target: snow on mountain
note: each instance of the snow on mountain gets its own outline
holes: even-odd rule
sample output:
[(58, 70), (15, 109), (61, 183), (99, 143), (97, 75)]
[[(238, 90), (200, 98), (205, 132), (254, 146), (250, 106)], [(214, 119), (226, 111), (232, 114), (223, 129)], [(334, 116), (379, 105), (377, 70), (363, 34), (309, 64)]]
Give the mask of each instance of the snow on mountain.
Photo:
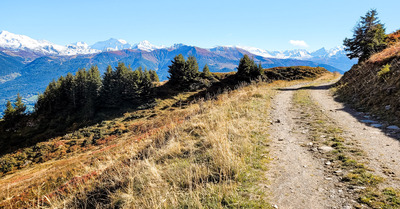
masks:
[(343, 49), (346, 47), (342, 46), (338, 46), (338, 47), (333, 48), (328, 51), (329, 53), (329, 57), (335, 56), (346, 55), (346, 51)]
[(166, 48), (163, 46), (159, 46), (153, 45), (148, 41), (146, 40), (134, 45), (130, 44), (126, 41), (121, 39), (116, 39), (112, 38), (105, 41), (101, 41), (94, 44), (90, 46), (83, 42), (79, 42), (71, 44), (65, 46), (54, 44), (48, 41), (42, 40), (36, 40), (24, 35), (19, 35), (11, 33), (7, 31), (0, 31), (0, 48), (13, 51), (26, 50), (30, 50), (41, 54), (48, 55), (68, 55), (87, 54), (98, 53), (104, 51), (114, 51), (126, 49), (136, 49), (150, 52), (157, 49)]
[(11, 33), (7, 31), (1, 31), (0, 34), (0, 47), (2, 48), (14, 50), (31, 50), (41, 52), (46, 54), (50, 54), (59, 53), (63, 50), (63, 46), (53, 44), (47, 41), (41, 40), (40, 41), (36, 40), (24, 35), (19, 35)]
[(260, 49), (255, 47), (241, 46), (234, 46), (235, 48), (239, 48), (247, 51), (255, 55), (256, 55), (268, 58), (272, 58), (275, 56), (273, 56), (266, 50)]
[(268, 51), (263, 49), (255, 48), (257, 47), (237, 46), (230, 46), (228, 47), (239, 48), (245, 50), (253, 54), (267, 58), (289, 59), (310, 60), (308, 59), (325, 57), (327, 58), (335, 56), (345, 56), (346, 53), (343, 46), (340, 46), (327, 50), (324, 48), (314, 51), (311, 52), (304, 49), (299, 49), (280, 51)]
[(70, 44), (65, 47), (68, 48), (61, 53), (61, 54), (66, 55), (86, 54), (89, 54), (101, 52), (99, 51), (101, 50), (91, 49), (87, 43), (83, 42), (78, 42), (76, 43)]
[(304, 49), (296, 49), (294, 50), (287, 50), (282, 53), (285, 55), (285, 58), (298, 59), (304, 60), (307, 59), (312, 58), (311, 53)]
[(94, 44), (89, 47), (93, 49), (104, 51), (114, 51), (126, 49), (136, 49), (149, 52), (157, 49), (166, 48), (163, 46), (157, 46), (150, 43), (149, 41), (145, 40), (136, 44), (132, 45), (130, 44), (126, 41), (121, 39), (116, 39), (112, 38), (105, 41), (101, 41)]
[(36, 40), (24, 35), (19, 35), (11, 33), (7, 31), (0, 31), (0, 48), (4, 48), (4, 49), (16, 51), (21, 50), (29, 50), (40, 53), (50, 55), (70, 55), (83, 54), (96, 53), (100, 51), (94, 50), (89, 48), (88, 44), (81, 42), (79, 42), (65, 46), (57, 45), (45, 40)]
[(164, 46), (157, 46), (150, 43), (149, 41), (145, 40), (141, 42), (138, 42), (140, 43), (134, 45), (132, 48), (133, 49), (139, 49), (145, 51), (149, 51), (147, 52), (153, 51), (157, 49), (161, 49), (166, 47)]
[(94, 49), (102, 51), (114, 51), (126, 49), (130, 49), (132, 46), (131, 44), (127, 43), (127, 41), (121, 39), (117, 39), (111, 38), (109, 40), (97, 42), (89, 47), (92, 49)]

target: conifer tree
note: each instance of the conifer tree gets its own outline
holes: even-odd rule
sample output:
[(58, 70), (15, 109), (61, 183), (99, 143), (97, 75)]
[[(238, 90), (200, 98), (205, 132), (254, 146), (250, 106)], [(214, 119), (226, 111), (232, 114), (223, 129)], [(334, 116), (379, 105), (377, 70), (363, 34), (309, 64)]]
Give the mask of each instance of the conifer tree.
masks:
[(213, 77), (211, 73), (207, 64), (206, 63), (203, 69), (203, 75), (205, 78), (209, 78), (209, 79)]
[(184, 82), (190, 82), (195, 80), (199, 75), (199, 67), (196, 58), (193, 56), (189, 56), (185, 64), (184, 74), (185, 74), (184, 78)]
[(150, 76), (152, 82), (159, 82), (159, 78), (155, 70), (149, 70)]
[(347, 55), (350, 59), (357, 58), (359, 59), (359, 62), (365, 61), (373, 54), (383, 50), (387, 45), (386, 40), (385, 29), (383, 24), (381, 24), (377, 16), (378, 15), (377, 10), (373, 9), (368, 11), (364, 17), (360, 17), (362, 18), (353, 30), (353, 38), (349, 39), (347, 37), (344, 41), (345, 50), (349, 52)]
[(192, 84), (198, 82), (198, 79), (200, 74), (198, 68), (198, 64), (196, 58), (193, 56), (189, 56), (186, 62), (182, 54), (178, 54), (174, 59), (169, 67), (168, 71), (170, 74), (169, 78), (169, 82), (175, 86), (177, 88), (187, 88)]
[(116, 88), (116, 84), (114, 76), (114, 72), (111, 66), (109, 64), (104, 75), (102, 85), (103, 83), (100, 93), (100, 97), (101, 105), (104, 106), (112, 106), (116, 105), (117, 102), (115, 101), (114, 94), (117, 90)]
[(237, 70), (236, 77), (240, 80), (246, 80), (248, 81), (252, 79), (256, 78), (261, 75), (262, 75), (262, 71), (261, 62), (258, 67), (253, 60), (249, 56), (245, 54), (240, 60)]
[(64, 99), (67, 106), (66, 107), (67, 109), (76, 108), (77, 104), (76, 103), (76, 85), (74, 76), (70, 73), (68, 73), (63, 83), (61, 84), (62, 86), (61, 88), (62, 92), (61, 94)]
[(15, 122), (19, 120), (21, 117), (25, 115), (26, 105), (22, 102), (22, 98), (19, 93), (18, 93), (15, 101), (13, 105), (8, 99), (6, 106), (6, 110), (4, 111), (4, 115), (3, 117), (6, 122), (10, 124)]
[(87, 82), (86, 86), (87, 90), (87, 99), (86, 101), (84, 110), (87, 114), (89, 116), (93, 115), (94, 113), (95, 108), (98, 102), (98, 99), (102, 83), (100, 75), (100, 73), (97, 66), (92, 66), (88, 72), (87, 73)]
[(6, 106), (6, 111), (5, 109), (3, 118), (5, 121), (9, 121), (12, 120), (15, 114), (15, 110), (11, 102), (8, 99)]
[(79, 69), (75, 76), (75, 86), (76, 98), (77, 108), (82, 108), (85, 104), (87, 100), (88, 96), (87, 87), (87, 75), (86, 70), (84, 67), (83, 69)]
[(173, 60), (171, 61), (172, 63), (169, 67), (168, 71), (169, 75), (169, 77), (168, 78), (170, 83), (176, 85), (174, 84), (179, 84), (179, 82), (182, 82), (184, 78), (185, 60), (182, 54), (178, 54), (180, 55), (175, 56)]
[(149, 71), (145, 68), (145, 69), (146, 70), (142, 71), (142, 75), (141, 84), (140, 84), (142, 89), (141, 94), (141, 96), (145, 96), (143, 97), (149, 96), (151, 92), (151, 88), (153, 87), (151, 75)]
[(14, 101), (14, 105), (15, 113), (14, 114), (18, 117), (24, 115), (24, 114), (26, 110), (26, 105), (22, 102), (22, 98), (18, 92), (17, 97), (17, 98), (15, 102)]

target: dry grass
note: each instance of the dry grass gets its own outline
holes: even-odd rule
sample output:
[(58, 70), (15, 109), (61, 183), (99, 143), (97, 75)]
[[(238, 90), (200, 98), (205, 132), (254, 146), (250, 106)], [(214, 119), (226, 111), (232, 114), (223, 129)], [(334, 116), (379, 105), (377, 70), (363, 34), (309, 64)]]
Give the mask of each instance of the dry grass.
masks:
[(123, 164), (119, 164), (108, 169), (98, 179), (90, 190), (82, 190), (71, 197), (51, 204), (52, 207), (62, 205), (74, 208), (90, 207), (103, 208), (117, 207), (128, 208), (228, 208), (235, 207), (267, 208), (271, 206), (267, 203), (261, 184), (263, 180), (261, 173), (265, 170), (266, 162), (267, 124), (269, 101), (272, 94), (271, 90), (262, 84), (246, 87), (234, 92), (222, 94), (214, 101), (201, 101), (187, 108), (199, 113), (177, 127), (160, 134), (152, 138), (152, 143), (146, 148), (130, 158)]
[(368, 62), (376, 63), (377, 62), (382, 62), (388, 59), (394, 58), (395, 57), (399, 57), (400, 55), (400, 42), (398, 42), (394, 44), (394, 45), (387, 48), (381, 52), (377, 53), (373, 55), (369, 58)]
[[(339, 99), (351, 105), (359, 111), (368, 112), (381, 118), (389, 123), (399, 125), (400, 123), (400, 107), (398, 101), (400, 90), (400, 55), (385, 59), (381, 62), (374, 62), (370, 61), (361, 63), (353, 66), (351, 70), (346, 73), (338, 83), (336, 93)], [(386, 57), (384, 50), (383, 52), (375, 55), (370, 59), (374, 59), (379, 56)], [(400, 49), (400, 45), (398, 45), (397, 53)]]
[[(150, 142), (144, 139), (163, 131), (173, 128), (192, 114), (198, 114), (189, 109), (176, 109), (172, 106), (177, 102), (176, 99), (172, 99), (161, 111), (158, 104), (154, 110), (139, 111), (132, 113), (127, 113), (123, 117), (115, 119), (111, 121), (105, 121), (101, 124), (91, 127), (85, 128), (77, 132), (85, 132), (91, 129), (105, 129), (105, 136), (96, 141), (96, 145), (83, 146), (85, 140), (91, 140), (92, 136), (85, 137), (76, 139), (69, 137), (58, 137), (43, 144), (64, 144), (72, 141), (76, 141), (76, 151), (64, 154), (60, 157), (51, 159), (45, 162), (30, 165), (19, 170), (15, 170), (0, 178), (0, 208), (4, 207), (11, 208), (30, 208), (41, 202), (47, 201), (46, 197), (62, 194), (68, 194), (73, 193), (73, 189), (65, 190), (65, 185), (69, 186), (74, 181), (81, 179), (85, 179), (85, 184), (95, 176), (111, 166), (119, 159), (127, 158), (139, 150), (144, 149)], [(121, 130), (128, 133), (114, 135), (112, 134), (117, 130)], [(179, 97), (186, 98), (195, 92), (185, 93)], [(133, 119), (138, 115), (144, 115), (141, 118)], [(157, 114), (153, 114), (155, 110)]]

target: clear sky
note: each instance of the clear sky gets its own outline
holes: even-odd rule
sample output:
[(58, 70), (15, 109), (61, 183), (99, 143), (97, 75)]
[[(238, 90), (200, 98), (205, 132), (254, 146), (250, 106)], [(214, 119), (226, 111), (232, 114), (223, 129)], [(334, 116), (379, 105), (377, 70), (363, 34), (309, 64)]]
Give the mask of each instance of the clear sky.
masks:
[(208, 48), (219, 45), (233, 45), (252, 46), (269, 50), (280, 50), (300, 48), (314, 50), (324, 47), (329, 48), (341, 45), (344, 38), (352, 36), (352, 29), (360, 18), (371, 8), (377, 8), (381, 22), (385, 24), (388, 33), (400, 29), (400, 0), (277, 0), (272, 1), (266, 0), (161, 0), (157, 1), (153, 0), (69, 0), (65, 1), (57, 0), (0, 0), (0, 30), (5, 30), (13, 33), (26, 35), (35, 39), (46, 40), (63, 45), (79, 41), (83, 41), (90, 44), (111, 38), (124, 39), (131, 43), (135, 43), (145, 40), (157, 45), (171, 45), (175, 43), (181, 43)]

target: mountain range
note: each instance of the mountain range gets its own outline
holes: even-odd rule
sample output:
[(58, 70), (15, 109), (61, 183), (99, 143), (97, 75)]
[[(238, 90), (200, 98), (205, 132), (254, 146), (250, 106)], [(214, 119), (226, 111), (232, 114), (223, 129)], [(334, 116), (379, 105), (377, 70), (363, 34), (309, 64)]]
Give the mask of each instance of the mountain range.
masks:
[(207, 63), (211, 72), (227, 72), (234, 71), (238, 64), (241, 57), (246, 54), (254, 58), (257, 63), (261, 63), (264, 68), (300, 65), (313, 67), (318, 66), (324, 67), (328, 70), (342, 73), (350, 69), (356, 61), (347, 59), (342, 46), (327, 50), (323, 48), (313, 52), (302, 49), (282, 51), (269, 51), (253, 47), (239, 46), (219, 46), (209, 49), (181, 44), (176, 44), (170, 47), (153, 45), (147, 41), (143, 41), (136, 44), (131, 44), (124, 40), (113, 38), (90, 45), (83, 42), (78, 42), (64, 46), (55, 44), (44, 40), (36, 40), (24, 35), (17, 35), (3, 30), (0, 35), (0, 115), (4, 108), (6, 101), (14, 98), (18, 92), (23, 96), (24, 102), (32, 107), (39, 92), (43, 92), (49, 82), (61, 76), (65, 76), (69, 72), (74, 73), (81, 68), (89, 68), (93, 65), (97, 65), (102, 74), (108, 65), (116, 66), (120, 61), (134, 68), (141, 67), (156, 70), (161, 80), (166, 80), (168, 76), (168, 67), (175, 56), (182, 53), (185, 57), (191, 55), (196, 57), (201, 70)]

